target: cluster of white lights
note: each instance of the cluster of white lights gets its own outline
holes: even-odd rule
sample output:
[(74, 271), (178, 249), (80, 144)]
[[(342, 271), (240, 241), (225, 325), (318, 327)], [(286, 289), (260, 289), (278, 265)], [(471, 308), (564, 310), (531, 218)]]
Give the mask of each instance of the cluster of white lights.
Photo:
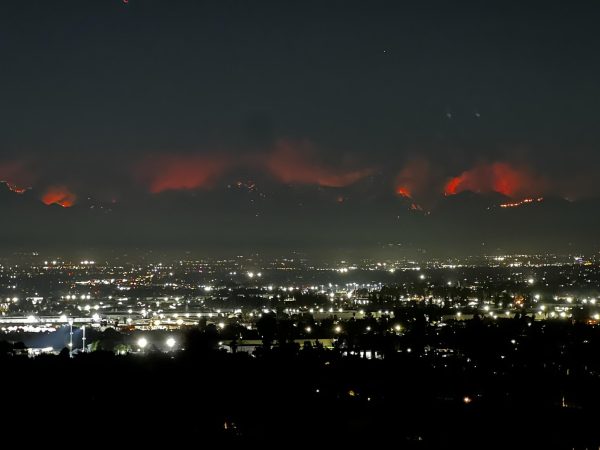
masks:
[[(74, 295), (69, 295), (65, 296), (65, 299), (70, 300), (75, 300), (78, 298), (77, 296), (73, 294)], [(80, 294), (79, 299), (84, 300), (88, 299), (87, 300), (91, 299), (91, 297), (88, 293), (87, 295), (81, 295)]]

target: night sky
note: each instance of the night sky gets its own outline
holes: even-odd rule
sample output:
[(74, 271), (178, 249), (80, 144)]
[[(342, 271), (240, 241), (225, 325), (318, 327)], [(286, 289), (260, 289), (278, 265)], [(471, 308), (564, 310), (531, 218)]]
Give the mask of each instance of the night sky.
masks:
[[(600, 185), (597, 174), (600, 166), (600, 2), (465, 2), (335, 1), (31, 0), (0, 3), (0, 175), (0, 243), (5, 249), (81, 251), (153, 249), (215, 254), (240, 251), (260, 251), (284, 254), (297, 250), (319, 255), (364, 254), (489, 254), (507, 251), (591, 252), (600, 249)], [(527, 198), (535, 201), (512, 207)]]

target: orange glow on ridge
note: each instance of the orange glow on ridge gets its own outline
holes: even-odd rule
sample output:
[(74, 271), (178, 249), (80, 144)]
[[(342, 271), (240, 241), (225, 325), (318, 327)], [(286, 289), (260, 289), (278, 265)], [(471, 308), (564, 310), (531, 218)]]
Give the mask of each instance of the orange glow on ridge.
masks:
[(148, 187), (151, 193), (158, 193), (173, 190), (190, 190), (210, 187), (214, 182), (228, 167), (229, 161), (222, 157), (214, 157), (203, 155), (164, 155), (156, 157), (149, 158), (137, 166), (137, 175)]
[(444, 190), (445, 195), (454, 195), (466, 191), (470, 191), (478, 193), (496, 192), (512, 198), (517, 195), (526, 195), (539, 194), (542, 190), (544, 184), (542, 180), (533, 176), (528, 170), (515, 167), (507, 163), (501, 162), (496, 162), (491, 164), (484, 164), (476, 166), (462, 173), (458, 176), (451, 178), (446, 184)]
[(280, 141), (275, 151), (268, 156), (265, 162), (267, 170), (276, 178), (285, 183), (316, 184), (325, 187), (344, 187), (352, 184), (372, 174), (374, 170), (370, 168), (362, 169), (349, 169), (328, 167), (315, 160), (313, 156), (313, 149), (307, 144), (294, 145), (286, 141)]
[(47, 189), (42, 197), (42, 202), (47, 205), (56, 204), (64, 208), (68, 208), (73, 206), (76, 201), (76, 195), (70, 191), (67, 187), (63, 186), (52, 186)]
[(410, 191), (407, 188), (400, 186), (396, 188), (396, 194), (402, 197), (408, 198), (412, 198)]

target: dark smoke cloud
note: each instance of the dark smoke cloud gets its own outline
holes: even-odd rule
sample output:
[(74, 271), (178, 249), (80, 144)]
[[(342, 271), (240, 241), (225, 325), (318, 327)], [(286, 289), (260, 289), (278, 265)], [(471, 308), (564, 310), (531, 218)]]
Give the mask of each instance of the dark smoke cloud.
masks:
[(20, 160), (12, 160), (8, 161), (0, 162), (0, 180), (17, 186), (26, 187), (32, 183), (36, 178), (28, 161)]
[(441, 184), (441, 177), (440, 170), (423, 157), (414, 157), (404, 164), (394, 181), (395, 191), (397, 195), (414, 199), (420, 203), (430, 208), (437, 198)]

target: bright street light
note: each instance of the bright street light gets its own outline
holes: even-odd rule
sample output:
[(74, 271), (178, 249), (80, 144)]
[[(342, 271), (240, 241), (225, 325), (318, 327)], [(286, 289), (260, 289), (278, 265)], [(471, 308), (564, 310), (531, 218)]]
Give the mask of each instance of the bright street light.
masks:
[(70, 318), (68, 321), (70, 329), (69, 336), (69, 355), (71, 359), (73, 356), (73, 319)]
[(147, 346), (148, 342), (147, 339), (142, 337), (143, 338), (138, 339), (137, 344), (141, 349), (143, 349)]

